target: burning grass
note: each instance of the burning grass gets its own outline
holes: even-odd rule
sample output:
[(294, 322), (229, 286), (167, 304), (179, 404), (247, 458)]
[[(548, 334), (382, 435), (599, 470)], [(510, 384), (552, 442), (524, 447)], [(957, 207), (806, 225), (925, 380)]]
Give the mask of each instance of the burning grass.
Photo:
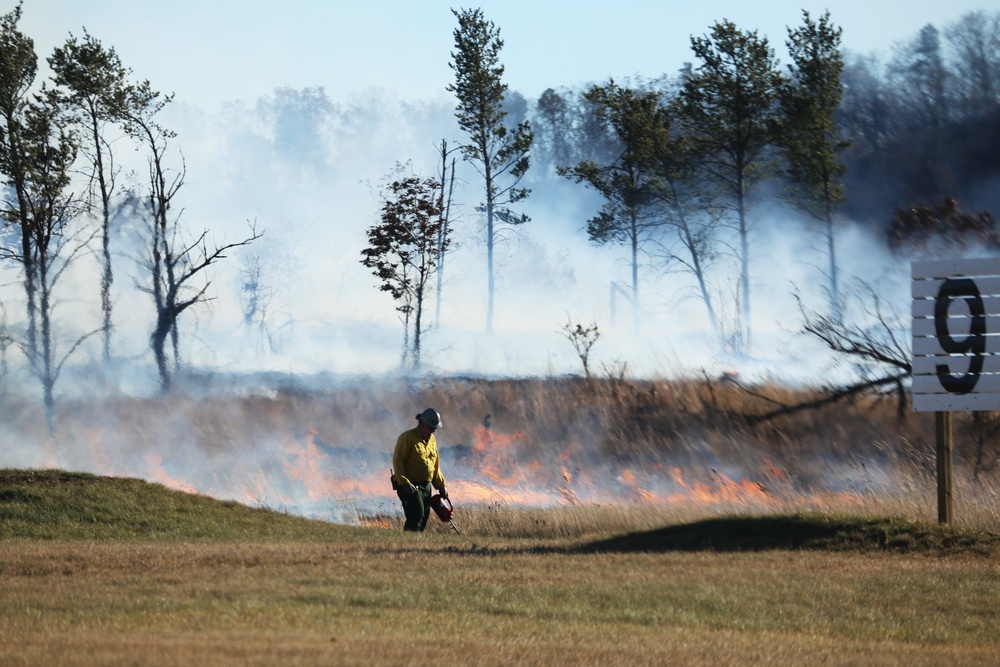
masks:
[[(9, 396), (0, 406), (7, 429), (0, 436), (9, 465), (24, 468), (56, 468), (143, 479), (221, 499), (344, 523), (396, 528), (401, 514), (388, 482), (392, 446), (398, 433), (413, 424), (412, 416), (430, 404), (443, 413), (446, 427), (438, 432), (445, 474), (458, 509), (456, 521), (483, 534), (536, 536), (541, 524), (566, 537), (600, 529), (600, 521), (613, 521), (624, 530), (647, 528), (654, 518), (817, 512), (891, 516), (930, 522), (937, 516), (932, 416), (911, 412), (900, 420), (895, 396), (860, 396), (821, 410), (795, 413), (758, 423), (752, 418), (780, 407), (816, 399), (823, 391), (766, 384), (743, 388), (727, 376), (673, 381), (585, 380), (574, 378), (508, 379), (430, 378), (417, 383), (391, 380), (356, 382), (317, 392), (288, 388), (175, 394), (156, 398), (119, 397), (59, 403), (59, 440), (47, 442), (37, 406)], [(990, 531), (1000, 525), (1000, 506), (996, 435), (964, 415), (956, 415), (956, 525)], [(534, 509), (553, 510), (542, 524), (529, 517)]]

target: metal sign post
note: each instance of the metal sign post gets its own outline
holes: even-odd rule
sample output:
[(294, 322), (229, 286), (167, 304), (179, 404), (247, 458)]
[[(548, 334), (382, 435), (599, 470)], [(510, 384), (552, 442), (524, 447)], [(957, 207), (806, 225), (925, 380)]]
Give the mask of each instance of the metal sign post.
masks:
[(983, 259), (913, 261), (911, 266), (912, 282), (912, 338), (913, 406), (915, 411), (935, 412), (939, 523), (950, 523), (953, 518), (953, 449), (951, 429), (951, 411), (983, 411), (1000, 410), (1000, 258)]

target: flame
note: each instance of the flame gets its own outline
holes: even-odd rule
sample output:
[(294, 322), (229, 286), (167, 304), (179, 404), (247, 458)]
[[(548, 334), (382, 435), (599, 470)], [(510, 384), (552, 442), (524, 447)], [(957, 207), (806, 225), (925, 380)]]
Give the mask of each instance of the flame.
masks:
[(392, 523), (383, 515), (373, 515), (375, 516), (362, 517), (360, 520), (361, 525), (368, 527), (387, 529), (393, 529), (394, 527)]
[(319, 450), (315, 440), (317, 433), (315, 429), (310, 428), (306, 431), (304, 439), (286, 441), (283, 448), (286, 454), (283, 464), (286, 473), (290, 479), (297, 480), (304, 485), (308, 499), (314, 501), (321, 500), (332, 492), (330, 477), (323, 468), (326, 458)]
[(198, 493), (198, 490), (193, 486), (177, 479), (166, 472), (162, 465), (163, 460), (162, 456), (151, 454), (146, 457), (149, 471), (148, 480), (155, 482), (172, 489), (190, 493)]
[[(756, 479), (710, 470), (703, 472), (653, 462), (619, 468), (608, 462), (594, 464), (579, 442), (570, 442), (558, 450), (535, 444), (522, 432), (504, 433), (480, 426), (475, 429), (467, 457), (447, 463), (444, 472), (452, 496), (467, 505), (568, 506), (627, 503), (696, 505), (777, 509), (817, 508), (860, 504), (864, 499), (856, 494), (834, 490), (803, 493), (797, 490), (789, 474), (771, 461), (762, 460)], [(160, 454), (149, 454), (143, 459), (137, 474), (174, 489), (309, 515), (388, 529), (395, 525), (388, 519), (399, 514), (398, 501), (388, 482), (387, 452), (369, 459), (342, 459), (343, 452), (319, 441), (317, 430), (310, 427), (279, 442), (274, 449), (261, 448), (233, 460), (231, 468), (183, 466), (175, 458), (168, 467)], [(116, 456), (99, 427), (85, 432), (94, 466), (105, 475), (136, 474), (135, 458)]]

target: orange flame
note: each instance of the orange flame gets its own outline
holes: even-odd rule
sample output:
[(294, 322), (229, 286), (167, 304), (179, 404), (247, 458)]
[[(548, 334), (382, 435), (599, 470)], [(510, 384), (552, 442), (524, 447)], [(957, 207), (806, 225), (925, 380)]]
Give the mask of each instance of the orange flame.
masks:
[[(474, 432), (469, 456), (444, 471), (452, 497), (466, 504), (541, 506), (615, 503), (725, 505), (771, 508), (821, 507), (862, 503), (863, 497), (849, 492), (813, 491), (805, 495), (796, 490), (789, 474), (768, 460), (761, 463), (759, 480), (733, 477), (713, 470), (697, 480), (692, 471), (651, 462), (641, 467), (611, 468), (611, 464), (592, 466), (584, 463), (580, 443), (570, 443), (560, 451), (544, 457), (523, 432), (507, 434), (479, 426)], [(194, 484), (166, 471), (162, 455), (147, 455), (142, 475), (169, 488), (255, 504), (283, 507), (325, 515), (316, 503), (326, 503), (326, 514), (337, 514), (340, 507), (362, 524), (391, 529), (385, 510), (399, 512), (395, 494), (389, 486), (388, 466), (372, 465), (369, 470), (367, 461), (345, 468), (329, 447), (318, 443), (316, 429), (309, 428), (301, 434), (284, 440), (276, 452), (270, 449), (236, 461), (228, 476), (199, 476)], [(130, 467), (128, 457), (119, 458), (110, 450), (100, 428), (86, 432), (93, 464), (104, 474), (137, 474)]]
[(199, 493), (196, 488), (168, 474), (162, 466), (163, 459), (162, 456), (151, 454), (146, 457), (149, 470), (149, 480), (155, 482), (172, 489), (189, 493)]

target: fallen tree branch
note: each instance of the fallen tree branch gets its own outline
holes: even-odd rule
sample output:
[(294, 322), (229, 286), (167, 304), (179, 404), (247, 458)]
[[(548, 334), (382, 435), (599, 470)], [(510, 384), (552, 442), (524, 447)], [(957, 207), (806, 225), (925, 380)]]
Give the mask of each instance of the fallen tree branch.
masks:
[(778, 403), (781, 407), (765, 413), (756, 415), (740, 415), (750, 425), (756, 425), (770, 420), (780, 416), (788, 415), (807, 410), (818, 409), (831, 405), (840, 401), (886, 385), (895, 384), (900, 395), (900, 406), (898, 412), (905, 413), (906, 395), (902, 387), (902, 381), (909, 376), (909, 371), (899, 374), (868, 380), (832, 390), (822, 398), (791, 405), (783, 404), (767, 397), (761, 396), (737, 382), (734, 382), (740, 389), (757, 398), (763, 399), (773, 403)]

